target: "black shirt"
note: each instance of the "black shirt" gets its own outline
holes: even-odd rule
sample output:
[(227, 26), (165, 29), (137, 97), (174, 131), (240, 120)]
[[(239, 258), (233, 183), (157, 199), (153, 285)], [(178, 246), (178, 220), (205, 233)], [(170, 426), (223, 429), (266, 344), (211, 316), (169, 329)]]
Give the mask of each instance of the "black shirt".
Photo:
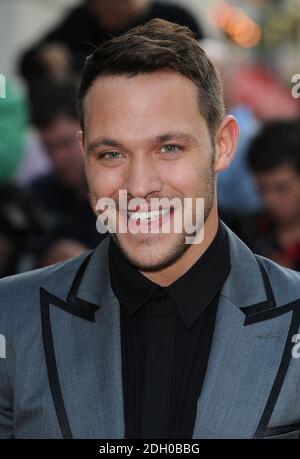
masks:
[(211, 345), (218, 303), (219, 293), (230, 271), (230, 257), (228, 236), (221, 221), (216, 236), (206, 251), (184, 275), (168, 287), (161, 287), (147, 278), (128, 262), (112, 239), (110, 245), (110, 271), (112, 287), (120, 303), (123, 384), (125, 427), (125, 438), (161, 438), (187, 439), (192, 437), (195, 420), (197, 404), (205, 374)]

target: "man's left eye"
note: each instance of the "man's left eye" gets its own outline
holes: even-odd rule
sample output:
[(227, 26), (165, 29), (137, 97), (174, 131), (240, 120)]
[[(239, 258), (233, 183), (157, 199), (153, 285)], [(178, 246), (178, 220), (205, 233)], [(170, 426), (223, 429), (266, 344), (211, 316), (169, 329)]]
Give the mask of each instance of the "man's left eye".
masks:
[(178, 150), (178, 146), (176, 145), (171, 144), (169, 145), (164, 145), (161, 149), (162, 152), (165, 153), (176, 153)]

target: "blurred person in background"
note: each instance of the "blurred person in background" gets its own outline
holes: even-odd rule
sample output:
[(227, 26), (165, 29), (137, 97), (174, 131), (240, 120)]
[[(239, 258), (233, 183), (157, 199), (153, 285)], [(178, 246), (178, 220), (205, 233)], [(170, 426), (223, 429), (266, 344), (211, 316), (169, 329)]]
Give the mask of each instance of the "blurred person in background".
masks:
[(11, 183), (7, 183), (0, 185), (0, 277), (2, 277), (23, 272), (39, 267), (38, 261), (41, 257), (41, 254), (47, 254), (48, 250), (49, 242), (58, 237), (62, 229), (59, 221), (49, 218), (40, 205), (33, 194), (29, 189), (25, 189), (18, 187)]
[(300, 115), (300, 109), (299, 100), (292, 98), (290, 92), (290, 88), (282, 81), (277, 73), (265, 63), (244, 59), (248, 56), (237, 53), (236, 45), (232, 44), (228, 38), (223, 41), (210, 39), (203, 39), (201, 44), (220, 72), (224, 88), (224, 93), (227, 112), (235, 116), (239, 124), (240, 134), (236, 153), (230, 168), (220, 173), (218, 179), (218, 184), (219, 207), (222, 218), (229, 226), (233, 225), (234, 220), (241, 215), (244, 217), (259, 211), (263, 207), (258, 187), (247, 162), (247, 152), (250, 143), (262, 124), (278, 120), (296, 120)]
[[(13, 225), (12, 221), (17, 219), (20, 224), (20, 216), (21, 212), (19, 211), (20, 195), (11, 183), (11, 180), (18, 167), (24, 153), (27, 122), (27, 109), (24, 96), (17, 86), (8, 81), (5, 81), (5, 97), (0, 97), (0, 276), (12, 273), (16, 258), (17, 248), (21, 249), (21, 243), (17, 243), (18, 238), (13, 230), (18, 225)], [(13, 205), (10, 199), (12, 190), (16, 198)], [(13, 214), (18, 216), (14, 219)]]
[(37, 256), (36, 265), (38, 267), (46, 267), (64, 261), (68, 260), (74, 257), (78, 256), (87, 250), (87, 247), (79, 242), (63, 238), (55, 241), (47, 247), (47, 249), (40, 252), (39, 256)]
[(190, 13), (180, 6), (159, 1), (141, 0), (84, 0), (81, 5), (71, 10), (59, 25), (42, 38), (38, 44), (24, 54), (21, 60), (20, 71), (24, 78), (32, 85), (38, 78), (53, 78), (57, 80), (66, 79), (72, 72), (81, 73), (86, 57), (102, 42), (114, 35), (120, 34), (132, 27), (146, 22), (155, 17), (164, 19), (187, 26), (194, 32), (197, 38), (202, 38), (202, 31), (200, 26)]
[(61, 221), (64, 228), (63, 237), (76, 241), (76, 247), (79, 242), (89, 248), (95, 247), (100, 241), (102, 237), (96, 230), (96, 219), (90, 207), (88, 196), (88, 190), (84, 170), (83, 159), (77, 136), (80, 126), (77, 116), (76, 107), (76, 97), (77, 91), (76, 86), (71, 83), (56, 83), (48, 84), (46, 88), (42, 85), (36, 88), (32, 96), (32, 120), (39, 132), (42, 143), (49, 157), (52, 167), (50, 172), (32, 182), (31, 188), (44, 210), (52, 217)]
[(47, 249), (47, 240), (57, 232), (59, 228), (55, 221), (49, 221), (46, 214), (39, 205), (32, 192), (15, 184), (15, 176), (24, 158), (27, 145), (27, 136), (29, 115), (26, 100), (22, 91), (13, 82), (7, 81), (5, 97), (0, 99), (0, 277), (22, 272), (36, 267), (35, 255)]
[(22, 89), (14, 81), (6, 80), (6, 94), (4, 98), (0, 98), (0, 182), (8, 182), (13, 183), (21, 187), (27, 183), (33, 178), (46, 171), (49, 167), (45, 154), (42, 150), (39, 142), (29, 123), (29, 109), (26, 95)]
[(240, 220), (235, 230), (239, 235), (250, 247), (255, 252), (265, 256), (288, 268), (300, 270), (300, 120), (292, 121), (285, 120), (267, 123), (253, 140), (250, 145), (248, 155), (248, 162), (256, 180), (261, 194), (263, 205), (262, 211), (251, 217)]

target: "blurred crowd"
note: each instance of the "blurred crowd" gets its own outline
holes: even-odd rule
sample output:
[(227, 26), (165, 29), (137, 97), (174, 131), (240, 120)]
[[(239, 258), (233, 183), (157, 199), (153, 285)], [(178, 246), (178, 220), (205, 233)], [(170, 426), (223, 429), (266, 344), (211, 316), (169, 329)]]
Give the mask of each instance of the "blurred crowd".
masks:
[(218, 176), (218, 198), (221, 218), (256, 252), (272, 259), (287, 267), (300, 270), (300, 109), (298, 101), (292, 98), (291, 92), (269, 68), (261, 63), (235, 63), (225, 37), (221, 40), (206, 38), (201, 24), (184, 7), (161, 1), (141, 0), (86, 0), (69, 12), (55, 28), (19, 57), (18, 72), (25, 84), (26, 91), (22, 91), (13, 81), (6, 81), (6, 97), (0, 100), (0, 277), (63, 261), (97, 245), (103, 237), (96, 229), (96, 219), (90, 207), (82, 156), (77, 138), (80, 127), (76, 110), (76, 96), (81, 73), (86, 57), (104, 40), (155, 17), (166, 19), (189, 27), (219, 70), (223, 81), (227, 111), (239, 120), (240, 138), (235, 158), (230, 168)]

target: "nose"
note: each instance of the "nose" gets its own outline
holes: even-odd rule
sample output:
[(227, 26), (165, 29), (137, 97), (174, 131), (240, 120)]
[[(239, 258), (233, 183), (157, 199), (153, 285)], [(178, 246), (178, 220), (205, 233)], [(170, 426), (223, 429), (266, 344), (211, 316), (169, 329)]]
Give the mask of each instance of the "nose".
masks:
[(125, 180), (123, 184), (125, 190), (126, 189), (128, 194), (135, 198), (136, 197), (145, 198), (149, 195), (153, 193), (158, 193), (162, 190), (163, 186), (163, 181), (161, 175), (157, 166), (155, 166), (154, 161), (150, 158), (146, 158), (142, 156), (132, 159), (130, 166), (128, 168)]

